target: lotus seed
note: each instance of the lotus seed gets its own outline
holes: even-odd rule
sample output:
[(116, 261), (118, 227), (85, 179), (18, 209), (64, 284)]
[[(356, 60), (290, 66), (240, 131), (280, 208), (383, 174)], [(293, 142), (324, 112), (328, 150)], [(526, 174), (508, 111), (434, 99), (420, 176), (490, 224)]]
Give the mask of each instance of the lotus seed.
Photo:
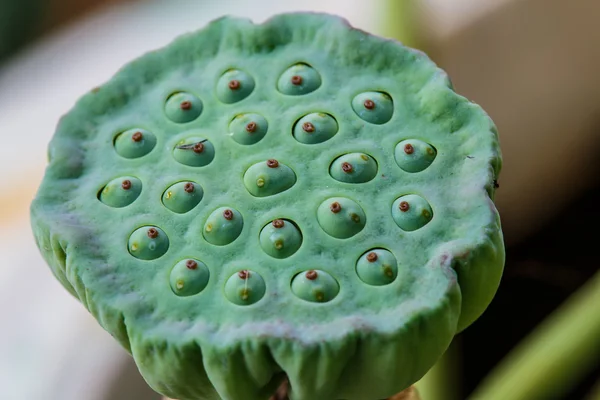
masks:
[(202, 167), (208, 165), (214, 159), (215, 153), (215, 149), (211, 142), (204, 138), (196, 136), (192, 136), (182, 140), (173, 148), (173, 156), (176, 161), (187, 166), (198, 167)]
[(186, 213), (192, 209), (202, 200), (204, 193), (202, 187), (196, 183), (187, 181), (189, 182), (179, 182), (172, 185), (165, 190), (162, 197), (162, 203), (170, 210), (176, 213)]
[(332, 162), (329, 171), (330, 175), (336, 180), (347, 183), (364, 183), (373, 179), (377, 174), (377, 164), (373, 158), (363, 153), (350, 153), (339, 157)]
[(394, 281), (398, 274), (398, 269), (396, 257), (389, 250), (383, 249), (373, 249), (363, 254), (358, 260), (356, 266), (356, 271), (360, 279), (365, 283), (369, 285), (378, 286), (386, 285)]
[(293, 129), (293, 135), (295, 139), (301, 143), (308, 144), (316, 144), (321, 143), (330, 139), (338, 132), (338, 124), (334, 117), (325, 113), (312, 113), (306, 115), (297, 121)]
[(154, 148), (157, 142), (156, 136), (147, 130), (137, 129), (130, 129), (119, 134), (114, 141), (114, 146), (117, 153), (122, 157), (130, 159), (142, 157), (151, 152)]
[(233, 140), (238, 143), (244, 145), (251, 145), (257, 143), (266, 135), (268, 128), (268, 124), (266, 119), (262, 115), (254, 113), (238, 114), (229, 124), (229, 132)]
[(277, 87), (280, 92), (287, 95), (303, 95), (314, 91), (321, 86), (321, 76), (315, 69), (308, 65), (303, 63), (299, 63), (292, 66), (282, 73), (278, 81)]
[(238, 102), (244, 99), (250, 95), (254, 89), (255, 85), (254, 79), (246, 72), (236, 69), (230, 69), (223, 74), (217, 82), (216, 93), (218, 99), (224, 103), (229, 104)]
[(139, 196), (142, 189), (142, 182), (137, 178), (130, 176), (116, 178), (107, 183), (99, 193), (98, 197), (100, 201), (110, 207), (119, 208), (127, 206), (134, 202)]
[(250, 194), (256, 197), (264, 197), (274, 195), (282, 192), (292, 187), (296, 181), (296, 176), (293, 170), (289, 167), (281, 163), (274, 159), (270, 159), (266, 162), (260, 162), (253, 165), (245, 172), (243, 180), (246, 188)]
[(130, 236), (128, 242), (128, 249), (130, 254), (135, 257), (142, 260), (152, 260), (160, 257), (166, 253), (169, 247), (169, 240), (166, 233), (156, 226), (144, 226), (135, 230)]
[(185, 297), (195, 295), (204, 290), (208, 283), (210, 275), (208, 267), (201, 261), (194, 259), (188, 259), (186, 260), (182, 260), (175, 264), (170, 273), (170, 285), (173, 292), (178, 296)]
[(302, 243), (302, 234), (297, 226), (293, 222), (280, 219), (276, 219), (269, 224), (265, 225), (260, 232), (259, 239), (261, 247), (265, 253), (275, 258), (281, 259), (289, 257), (299, 249)]
[(224, 289), (225, 296), (228, 300), (237, 305), (244, 306), (253, 304), (262, 299), (266, 291), (266, 286), (264, 280), (257, 272), (250, 270), (243, 270), (232, 275), (226, 282)]
[(397, 225), (404, 231), (413, 231), (421, 228), (431, 221), (433, 216), (433, 212), (428, 202), (423, 197), (412, 194), (402, 196), (395, 200), (392, 206), (392, 216)]
[(393, 112), (393, 102), (391, 98), (387, 93), (379, 92), (366, 92), (356, 95), (352, 101), (352, 107), (355, 113), (362, 119), (373, 124), (383, 124), (387, 122), (391, 119)]
[(186, 92), (178, 92), (171, 95), (167, 100), (165, 106), (165, 115), (172, 121), (178, 123), (185, 123), (190, 122), (199, 117), (203, 109), (203, 104), (201, 100), (193, 94)]
[(320, 270), (310, 270), (303, 273), (299, 273), (292, 279), (291, 286), (292, 292), (301, 299), (310, 302), (316, 302), (321, 303), (328, 302), (335, 298), (339, 292), (339, 285), (336, 279), (327, 272)]
[(366, 223), (366, 217), (362, 208), (354, 201), (350, 199), (342, 197), (335, 197), (322, 202), (317, 211), (317, 218), (320, 226), (326, 233), (336, 238), (342, 239), (346, 239), (355, 235), (363, 229)]
[(437, 152), (433, 146), (420, 140), (414, 139), (400, 141), (396, 146), (395, 151), (395, 158), (396, 162), (401, 169), (407, 172), (414, 173), (422, 171), (431, 165), (435, 158), (436, 158)]
[(220, 207), (210, 214), (205, 224), (203, 235), (206, 241), (212, 244), (220, 246), (226, 245), (234, 241), (241, 233), (243, 226), (243, 219), (240, 212), (232, 208), (224, 207)]

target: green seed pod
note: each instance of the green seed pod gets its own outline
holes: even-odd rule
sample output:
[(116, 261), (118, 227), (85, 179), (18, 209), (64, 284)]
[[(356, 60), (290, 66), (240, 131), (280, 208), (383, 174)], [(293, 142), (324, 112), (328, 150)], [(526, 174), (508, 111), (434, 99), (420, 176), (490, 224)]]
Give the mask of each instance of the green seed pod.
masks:
[(215, 155), (215, 148), (209, 140), (195, 136), (184, 139), (177, 143), (173, 150), (173, 156), (176, 161), (187, 166), (198, 167), (202, 167), (211, 163)]
[(178, 296), (185, 297), (195, 295), (203, 291), (208, 283), (210, 274), (208, 267), (203, 262), (196, 259), (184, 259), (175, 264), (170, 274), (170, 285), (173, 292)]
[(162, 198), (162, 202), (167, 208), (176, 213), (186, 213), (196, 206), (202, 199), (203, 195), (203, 188), (195, 182), (185, 181), (176, 183), (167, 188), (163, 194)]
[(254, 79), (247, 73), (243, 71), (235, 69), (230, 69), (221, 76), (217, 82), (216, 91), (217, 98), (224, 103), (228, 104), (235, 103), (242, 100), (250, 95), (254, 89), (255, 85)]
[(329, 171), (330, 175), (335, 179), (342, 182), (351, 183), (363, 183), (371, 180), (377, 175), (377, 162), (370, 156), (363, 153), (349, 153), (335, 159), (331, 165)]
[(298, 297), (305, 301), (322, 303), (331, 301), (339, 292), (339, 284), (330, 274), (321, 270), (309, 270), (295, 275), (291, 283), (292, 292)]
[(437, 152), (434, 147), (427, 143), (416, 139), (408, 139), (398, 143), (395, 148), (395, 158), (396, 162), (400, 168), (407, 172), (415, 173), (425, 170), (434, 160), (436, 158)]
[(360, 279), (368, 285), (381, 286), (389, 284), (395, 280), (398, 274), (398, 269), (396, 257), (389, 250), (381, 249), (372, 249), (362, 255), (357, 262), (356, 267), (356, 271)]
[(240, 212), (232, 208), (224, 207), (220, 207), (210, 214), (203, 228), (203, 235), (206, 241), (212, 244), (220, 246), (226, 245), (237, 239), (241, 232), (243, 227), (243, 219)]
[(417, 195), (404, 195), (395, 200), (392, 206), (392, 216), (397, 225), (403, 230), (408, 231), (413, 231), (421, 228), (430, 222), (433, 217), (433, 212), (428, 202), (423, 198)]
[(119, 208), (127, 206), (135, 201), (141, 193), (142, 187), (142, 183), (138, 178), (130, 176), (126, 176), (122, 177), (116, 178), (106, 184), (99, 194), (99, 200), (110, 207)]
[(130, 129), (118, 135), (115, 140), (114, 145), (116, 151), (121, 157), (132, 159), (142, 157), (152, 151), (156, 144), (157, 140), (155, 134), (143, 129)]
[(262, 299), (266, 291), (266, 286), (264, 280), (257, 272), (250, 270), (242, 270), (232, 275), (227, 281), (224, 288), (224, 292), (227, 299), (233, 303), (242, 306), (250, 305), (255, 303)]
[(277, 219), (264, 226), (260, 233), (259, 237), (261, 248), (268, 254), (273, 257), (281, 259), (289, 257), (299, 249), (302, 243), (302, 235), (298, 227), (292, 221), (281, 219)]
[(165, 115), (172, 121), (178, 123), (185, 123), (193, 121), (199, 117), (203, 110), (203, 104), (201, 100), (193, 94), (185, 92), (178, 92), (171, 95), (167, 100), (165, 106)]
[(277, 89), (282, 93), (288, 95), (303, 95), (314, 91), (321, 86), (321, 76), (315, 69), (308, 65), (303, 63), (299, 63), (290, 67), (281, 74), (277, 84)]
[(135, 230), (130, 236), (128, 242), (128, 250), (131, 255), (141, 260), (151, 260), (156, 259), (164, 255), (167, 251), (169, 247), (169, 240), (165, 232), (161, 229), (155, 226), (144, 226)]
[(304, 144), (316, 144), (321, 143), (330, 139), (338, 132), (338, 124), (334, 117), (325, 113), (312, 113), (303, 117), (295, 123), (293, 130), (293, 135), (295, 139)]
[(268, 128), (268, 122), (262, 115), (254, 113), (238, 114), (229, 124), (229, 132), (234, 141), (243, 145), (251, 145), (257, 143), (266, 135)]
[[(499, 215), (491, 198), (502, 164), (496, 128), (482, 109), (454, 92), (445, 73), (420, 52), (354, 29), (337, 17), (313, 13), (279, 15), (258, 26), (247, 19), (223, 18), (125, 66), (98, 90), (84, 95), (61, 121), (49, 146), (49, 165), (30, 211), (36, 244), (58, 280), (92, 312), (102, 325), (129, 351), (150, 387), (168, 397), (191, 400), (264, 400), (271, 397), (285, 376), (290, 381), (290, 400), (338, 399), (369, 400), (390, 398), (422, 377), (446, 350), (456, 334), (477, 319), (491, 301), (499, 283), (505, 258)], [(437, 153), (431, 167), (409, 174), (394, 151), (397, 144), (407, 139), (418, 150), (411, 133), (434, 146)], [(137, 200), (125, 208), (114, 208), (100, 191), (113, 177), (135, 176), (145, 185)], [(396, 278), (389, 284), (382, 266), (363, 271), (360, 254), (369, 249), (385, 262), (390, 253), (410, 262), (410, 271), (399, 264)], [(135, 132), (117, 136), (121, 125), (150, 130), (157, 142), (144, 157), (128, 148)], [(196, 255), (211, 269), (208, 282), (197, 295), (179, 296), (198, 290), (204, 278), (196, 271), (173, 266)], [(179, 182), (201, 182), (203, 197), (194, 208), (180, 197)], [(264, 225), (275, 218), (288, 218), (281, 232)], [(346, 161), (353, 167), (350, 175), (336, 167)], [(276, 248), (282, 231), (284, 257)], [(248, 279), (238, 276), (246, 268), (252, 268)], [(409, 210), (400, 210), (400, 202), (407, 201)], [(305, 275), (316, 268), (314, 281)], [(410, 192), (427, 198), (402, 196)], [(254, 121), (253, 132), (243, 131)]]
[(355, 96), (352, 101), (352, 107), (356, 114), (362, 119), (373, 124), (383, 124), (389, 121), (393, 114), (393, 102), (389, 94), (381, 92), (364, 92)]
[(366, 221), (366, 216), (363, 209), (354, 201), (350, 199), (341, 197), (336, 197), (325, 200), (318, 208), (317, 213), (318, 223), (326, 233), (336, 238), (345, 239), (349, 238), (355, 235), (365, 227)]
[(253, 165), (245, 172), (243, 180), (245, 186), (249, 193), (256, 197), (262, 197), (271, 196), (282, 192), (292, 187), (296, 181), (296, 175), (292, 169), (274, 159), (270, 159), (265, 162), (260, 162)]

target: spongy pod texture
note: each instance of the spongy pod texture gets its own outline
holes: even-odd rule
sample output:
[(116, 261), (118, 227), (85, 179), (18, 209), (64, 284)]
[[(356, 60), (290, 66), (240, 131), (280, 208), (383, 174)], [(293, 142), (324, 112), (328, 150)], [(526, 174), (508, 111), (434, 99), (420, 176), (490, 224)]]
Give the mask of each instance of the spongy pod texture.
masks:
[(127, 65), (108, 82), (85, 95), (61, 121), (49, 149), (49, 167), (30, 211), (37, 245), (57, 278), (133, 356), (145, 380), (159, 393), (182, 400), (265, 400), (288, 378), (291, 400), (371, 400), (389, 397), (420, 379), (444, 352), (455, 334), (478, 318), (490, 302), (498, 286), (505, 261), (499, 215), (493, 203), (501, 160), (496, 128), (482, 109), (455, 93), (445, 73), (420, 52), (354, 29), (341, 19), (327, 14), (282, 14), (258, 26), (245, 19), (223, 18)]

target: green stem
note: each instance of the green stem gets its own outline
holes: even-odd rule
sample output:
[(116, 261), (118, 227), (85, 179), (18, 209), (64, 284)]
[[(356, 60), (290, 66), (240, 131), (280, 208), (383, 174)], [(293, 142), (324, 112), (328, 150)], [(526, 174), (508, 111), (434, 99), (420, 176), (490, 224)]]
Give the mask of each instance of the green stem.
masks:
[(418, 47), (418, 34), (417, 30), (419, 13), (418, 12), (418, 3), (414, 0), (389, 0), (383, 8), (385, 15), (381, 14), (383, 21), (383, 32), (380, 32), (381, 35), (395, 39), (410, 47)]
[[(558, 398), (573, 386), (579, 378), (598, 362), (600, 354), (600, 271), (544, 321), (497, 366), (470, 397), (470, 400), (528, 400)], [(510, 320), (505, 327), (510, 330)]]

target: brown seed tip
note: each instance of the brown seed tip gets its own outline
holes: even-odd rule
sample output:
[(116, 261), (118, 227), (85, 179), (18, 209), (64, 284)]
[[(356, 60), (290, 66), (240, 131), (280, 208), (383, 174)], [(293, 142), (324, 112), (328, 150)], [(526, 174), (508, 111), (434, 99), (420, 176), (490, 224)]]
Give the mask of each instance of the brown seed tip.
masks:
[(230, 80), (228, 84), (229, 89), (234, 90), (235, 90), (239, 89), (241, 85), (240, 86), (240, 81), (236, 80)]
[(232, 220), (234, 216), (234, 215), (232, 211), (233, 210), (227, 209), (223, 211), (223, 217), (227, 220)]
[(194, 184), (190, 182), (189, 182), (184, 185), (184, 191), (188, 193), (190, 193), (194, 192), (195, 188)]
[(409, 203), (405, 201), (401, 201), (399, 205), (399, 209), (403, 212), (407, 212), (410, 208)]
[(305, 273), (305, 277), (310, 280), (315, 280), (318, 276), (317, 272), (314, 270), (310, 270)]
[(134, 142), (138, 142), (142, 140), (143, 139), (143, 135), (140, 131), (136, 132), (132, 135), (132, 139)]
[(190, 110), (192, 107), (192, 103), (189, 101), (184, 101), (180, 103), (180, 108), (183, 110)]
[(363, 104), (366, 109), (371, 110), (375, 108), (375, 104), (373, 100), (368, 99), (366, 100), (365, 100)]
[(305, 132), (310, 133), (314, 132), (315, 130), (315, 128), (313, 124), (309, 122), (305, 122), (304, 124), (303, 122), (302, 128)]
[(274, 159), (271, 159), (267, 160), (267, 166), (270, 168), (277, 168), (279, 165), (278, 161)]
[(186, 261), (186, 267), (191, 270), (195, 270), (196, 269), (198, 265), (196, 261), (190, 259)]
[(493, 183), (494, 188), (497, 189), (500, 187), (500, 186), (497, 180), (494, 180)]
[(375, 262), (378, 258), (377, 254), (375, 252), (371, 252), (367, 254), (366, 258), (368, 262)]
[(201, 142), (197, 143), (193, 146), (193, 151), (196, 153), (202, 153), (204, 149), (204, 147), (203, 143), (199, 143)]
[(242, 270), (238, 272), (239, 279), (240, 278), (245, 280), (249, 278), (250, 274), (251, 273), (247, 270)]
[(251, 133), (255, 132), (257, 128), (257, 124), (255, 122), (251, 122), (247, 124), (245, 130), (246, 128), (246, 131)]
[(414, 147), (409, 143), (404, 146), (404, 152), (407, 154), (412, 154), (414, 151)]
[(343, 162), (341, 166), (342, 170), (346, 173), (351, 173), (353, 170), (353, 168), (351, 164), (347, 162)]
[(339, 202), (333, 202), (330, 206), (330, 210), (334, 213), (336, 213), (340, 212), (342, 208)]
[(282, 228), (284, 225), (284, 221), (281, 219), (277, 219), (272, 222), (273, 227), (278, 228)]
[(297, 86), (302, 84), (303, 80), (301, 76), (297, 75), (293, 75), (295, 76), (292, 76), (291, 81), (292, 84)]
[(148, 237), (152, 239), (157, 238), (159, 234), (157, 229), (155, 228), (149, 228), (147, 232)]
[(132, 184), (130, 180), (124, 180), (121, 185), (124, 190), (129, 190), (131, 188)]

